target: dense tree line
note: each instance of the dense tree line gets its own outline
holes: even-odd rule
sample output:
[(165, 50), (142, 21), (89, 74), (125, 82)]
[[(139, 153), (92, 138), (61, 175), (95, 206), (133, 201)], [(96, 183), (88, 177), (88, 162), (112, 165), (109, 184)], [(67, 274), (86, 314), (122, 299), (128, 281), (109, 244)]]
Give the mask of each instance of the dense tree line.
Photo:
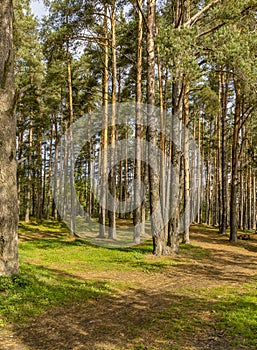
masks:
[[(150, 210), (150, 215), (161, 200), (163, 209), (166, 199), (168, 183), (180, 184), (179, 198), (180, 204), (167, 225), (163, 223), (164, 210), (152, 219), (152, 231), (155, 241), (168, 242), (176, 251), (179, 219), (184, 209), (192, 206), (190, 192), (190, 149), (188, 131), (193, 134), (201, 154), (202, 164), (198, 163), (199, 189), (197, 199), (199, 204), (196, 221), (220, 226), (222, 234), (230, 227), (230, 240), (236, 240), (237, 227), (255, 229), (255, 184), (254, 117), (256, 112), (254, 91), (256, 87), (255, 60), (256, 37), (255, 32), (256, 5), (254, 1), (231, 2), (219, 1), (195, 2), (191, 1), (141, 2), (130, 2), (50, 1), (48, 5), (49, 15), (45, 17), (40, 30), (28, 7), (25, 14), (23, 4), (17, 27), (20, 37), (20, 64), (17, 59), (17, 81), (22, 92), (18, 102), (17, 114), (20, 122), (19, 135), (19, 156), (22, 160), (19, 167), (21, 214), (28, 221), (30, 215), (40, 218), (58, 215), (50, 191), (50, 176), (60, 134), (82, 115), (91, 112), (101, 104), (103, 108), (102, 132), (98, 139), (92, 139), (81, 156), (76, 186), (89, 216), (99, 216), (100, 236), (105, 237), (105, 221), (109, 221), (109, 238), (116, 238), (115, 221), (117, 209), (113, 200), (111, 210), (107, 210), (93, 199), (89, 185), (93, 159), (90, 155), (98, 151), (98, 142), (105, 149), (114, 147), (115, 141), (124, 134), (134, 132), (138, 140), (145, 139), (161, 148), (178, 169), (169, 182), (166, 166), (161, 164), (158, 173), (146, 168), (137, 160), (131, 165), (128, 160), (112, 168), (111, 181), (107, 175), (107, 158), (102, 156), (101, 193), (101, 204), (107, 201), (107, 182), (113, 196), (123, 200), (141, 192), (128, 186), (131, 179), (145, 177), (147, 184), (146, 202), (134, 212), (123, 214), (138, 223), (144, 221), (143, 214)], [(140, 107), (136, 112), (135, 131), (130, 130), (131, 125), (114, 130), (117, 119), (116, 102), (134, 101), (148, 104), (148, 130), (141, 130)], [(173, 126), (173, 139), (178, 132), (175, 117), (187, 127), (181, 141), (181, 155), (162, 135)], [(187, 208), (184, 219), (183, 241), (189, 243), (189, 225), (192, 213)], [(150, 106), (160, 107), (162, 116), (158, 121)], [(77, 209), (71, 202), (71, 220)], [(160, 122), (163, 132), (157, 133), (156, 124)], [(109, 116), (107, 109), (110, 102), (113, 108)], [(75, 224), (71, 222), (71, 232), (75, 233)], [(135, 232), (135, 241), (139, 242), (139, 232)], [(30, 36), (29, 48), (26, 42), (26, 35)], [(63, 213), (59, 213), (60, 217), (66, 216), (64, 204)], [(145, 152), (141, 149), (138, 143), (137, 152)], [(166, 117), (173, 114), (173, 121)], [(158, 247), (160, 253), (166, 249)]]

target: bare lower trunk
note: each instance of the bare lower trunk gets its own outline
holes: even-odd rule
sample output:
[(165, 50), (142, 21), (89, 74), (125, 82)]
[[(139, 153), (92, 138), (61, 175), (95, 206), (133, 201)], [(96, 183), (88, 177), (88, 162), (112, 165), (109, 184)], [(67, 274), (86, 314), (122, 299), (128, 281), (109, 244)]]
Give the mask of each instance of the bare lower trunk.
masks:
[(232, 147), (232, 159), (231, 178), (231, 182), (230, 205), (230, 241), (237, 242), (237, 230), (238, 226), (237, 219), (237, 186), (238, 178), (237, 180), (238, 166), (238, 142), (240, 127), (240, 120), (241, 98), (241, 94), (240, 87), (239, 83), (235, 81), (236, 99), (235, 105), (234, 124), (233, 136)]
[[(216, 117), (217, 138), (217, 149), (215, 153), (216, 153), (217, 164), (216, 169), (217, 192), (218, 197), (217, 199), (218, 209), (218, 217), (219, 229), (221, 229), (222, 206), (222, 171), (221, 154), (222, 156), (221, 147), (221, 107), (220, 110)], [(220, 102), (222, 98), (221, 95), (221, 87), (220, 89), (221, 83), (221, 73), (220, 71), (218, 76), (219, 78), (219, 91), (218, 93), (219, 99)]]
[(252, 229), (252, 223), (251, 225), (252, 219), (252, 209), (251, 211), (252, 205), (252, 200), (251, 196), (252, 192), (252, 180), (251, 173), (252, 171), (251, 166), (249, 166), (248, 171), (248, 181), (247, 179), (248, 189), (247, 193), (248, 201), (248, 218), (247, 223), (248, 229)]
[(190, 220), (190, 180), (189, 157), (189, 133), (188, 129), (189, 121), (189, 84), (187, 83), (184, 91), (183, 106), (183, 117), (184, 127), (183, 144), (183, 148), (184, 158), (183, 156), (184, 164), (184, 218), (183, 229), (184, 233), (183, 238), (183, 244), (190, 244), (189, 230)]
[(31, 198), (31, 187), (32, 176), (31, 172), (32, 164), (32, 153), (31, 155), (32, 150), (33, 130), (32, 119), (32, 115), (30, 119), (29, 138), (29, 143), (28, 162), (28, 166), (27, 173), (28, 171), (27, 178), (27, 184), (26, 203), (25, 217), (25, 221), (27, 224), (30, 220), (30, 216)]
[[(18, 134), (18, 162), (20, 163), (17, 170), (17, 184), (18, 194), (18, 198), (19, 214), (21, 214), (21, 208), (20, 210), (21, 204), (21, 185), (22, 177), (21, 173), (22, 165), (22, 157), (23, 151), (22, 147), (23, 143), (23, 138), (24, 134), (23, 130), (20, 130)], [(22, 122), (22, 118), (20, 113), (17, 119), (19, 122), (20, 123)]]
[(156, 164), (157, 158), (156, 150), (157, 144), (157, 128), (156, 126), (158, 122), (155, 111), (155, 65), (154, 42), (155, 7), (155, 0), (147, 0), (147, 20), (148, 24), (147, 39), (147, 94), (148, 108), (147, 112), (148, 122), (148, 133), (147, 137), (149, 144), (148, 148), (149, 180), (150, 202), (151, 226), (153, 241), (153, 253), (156, 255), (163, 255), (167, 254), (169, 250), (167, 246), (164, 229), (160, 197), (160, 184), (159, 175), (153, 168), (154, 164)]
[(256, 173), (255, 168), (253, 168), (252, 175), (252, 190), (253, 196), (252, 213), (252, 229), (255, 230), (256, 230)]
[(105, 12), (104, 17), (104, 33), (105, 37), (104, 50), (104, 57), (103, 80), (103, 115), (102, 124), (101, 147), (101, 190), (100, 199), (99, 228), (99, 237), (103, 238), (105, 237), (106, 213), (107, 189), (108, 176), (107, 171), (107, 151), (108, 129), (108, 57), (109, 53), (108, 46), (108, 35), (107, 12), (107, 4), (105, 4), (104, 9)]
[(108, 204), (109, 209), (108, 213), (109, 217), (109, 226), (108, 239), (117, 239), (116, 232), (116, 181), (115, 158), (115, 137), (116, 109), (117, 71), (116, 46), (116, 34), (115, 1), (113, 1), (112, 8), (111, 20), (112, 40), (112, 108), (111, 115), (110, 138), (110, 182), (109, 186), (110, 188), (110, 192), (112, 197)]
[(200, 113), (198, 123), (198, 149), (197, 166), (197, 178), (198, 182), (197, 191), (197, 222), (200, 223), (201, 223), (201, 190), (202, 186), (201, 167), (201, 158), (200, 156), (202, 147), (201, 146), (201, 123), (202, 125), (201, 116), (201, 110)]
[(139, 245), (140, 241), (140, 236), (142, 232), (141, 221), (142, 223), (142, 187), (141, 183), (142, 179), (142, 161), (141, 163), (143, 149), (142, 148), (143, 133), (142, 118), (142, 78), (142, 50), (143, 28), (142, 24), (143, 20), (141, 11), (142, 9), (142, 0), (138, 0), (138, 5), (141, 9), (138, 9), (138, 22), (137, 55), (137, 71), (136, 94), (136, 102), (135, 139), (135, 163), (134, 178), (135, 180), (134, 197), (135, 208), (133, 212), (134, 236), (134, 243)]
[(0, 190), (1, 194), (0, 199), (0, 275), (12, 275), (18, 272), (18, 237), (17, 233), (18, 227), (18, 216), (19, 212), (18, 205), (16, 167), (16, 161), (15, 157), (16, 149), (16, 119), (14, 116), (14, 85), (13, 62), (13, 40), (12, 36), (13, 24), (13, 9), (11, 0), (2, 0), (0, 10), (0, 45), (1, 49), (0, 54)]
[[(165, 134), (166, 122), (165, 118), (166, 114), (164, 112), (163, 86), (163, 67), (162, 65), (159, 44), (157, 44), (157, 60), (159, 91), (159, 106), (160, 112), (159, 110), (160, 118), (160, 157), (160, 195), (162, 211), (164, 222), (165, 237), (168, 237), (168, 225), (166, 224), (168, 220), (168, 206), (166, 206), (166, 178), (167, 172), (165, 160), (166, 156), (165, 141)], [(156, 25), (156, 35), (158, 38), (159, 31), (157, 22)]]
[(179, 71), (177, 69), (176, 76), (176, 80), (173, 84), (172, 89), (172, 114), (171, 137), (172, 135), (171, 149), (172, 169), (170, 181), (170, 216), (168, 234), (168, 245), (170, 246), (173, 253), (178, 253), (179, 247), (180, 204), (181, 196), (180, 176), (181, 162), (181, 130), (180, 126), (182, 117), (182, 106), (181, 91), (182, 87), (181, 78)]
[(221, 84), (222, 112), (221, 129), (222, 127), (221, 134), (221, 151), (222, 156), (221, 160), (222, 186), (222, 194), (221, 199), (222, 207), (221, 216), (220, 233), (226, 234), (227, 222), (227, 214), (228, 210), (227, 205), (227, 152), (226, 146), (227, 138), (227, 134), (226, 130), (227, 126), (226, 124), (227, 104), (228, 79), (224, 77), (225, 72), (222, 72), (221, 80)]
[(57, 198), (57, 192), (58, 174), (58, 126), (57, 115), (55, 115), (54, 128), (55, 126), (54, 145), (54, 180), (53, 191), (52, 210), (52, 216), (53, 216), (56, 221), (58, 217), (57, 207), (55, 202), (55, 198)]
[[(69, 39), (67, 39), (66, 44), (66, 48), (67, 70), (67, 74), (69, 94), (69, 128), (68, 139), (69, 143), (70, 171), (69, 177), (70, 189), (70, 203), (69, 207), (70, 221), (70, 235), (73, 236), (75, 235), (75, 217), (76, 213), (75, 206), (75, 199), (74, 176), (74, 166), (73, 143), (73, 129), (72, 131), (73, 123), (73, 91), (72, 84), (71, 61), (71, 56), (69, 50)], [(66, 15), (66, 22), (68, 25), (68, 15)]]
[(49, 148), (50, 146), (49, 153), (49, 160), (48, 175), (46, 187), (46, 194), (47, 198), (46, 203), (46, 219), (49, 219), (50, 213), (51, 194), (51, 182), (52, 166), (52, 162), (53, 144), (53, 124), (51, 121), (50, 143)]

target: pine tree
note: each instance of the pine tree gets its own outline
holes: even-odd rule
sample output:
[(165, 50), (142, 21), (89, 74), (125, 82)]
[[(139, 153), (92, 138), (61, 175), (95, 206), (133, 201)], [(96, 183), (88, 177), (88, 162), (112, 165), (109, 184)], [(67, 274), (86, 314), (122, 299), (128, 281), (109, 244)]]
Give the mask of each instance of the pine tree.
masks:
[(11, 0), (4, 0), (1, 2), (0, 19), (0, 44), (1, 48), (0, 57), (0, 133), (1, 137), (0, 146), (0, 190), (1, 194), (0, 199), (0, 275), (12, 275), (18, 272), (18, 237), (17, 233), (18, 227), (18, 208), (17, 191), (16, 168), (16, 119), (14, 114), (15, 110), (14, 83), (13, 28), (13, 5)]

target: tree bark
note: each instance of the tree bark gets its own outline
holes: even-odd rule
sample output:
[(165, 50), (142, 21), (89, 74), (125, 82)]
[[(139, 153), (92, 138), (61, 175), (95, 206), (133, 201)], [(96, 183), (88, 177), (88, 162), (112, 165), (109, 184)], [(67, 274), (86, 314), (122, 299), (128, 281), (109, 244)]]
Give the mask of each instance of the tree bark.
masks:
[(227, 127), (226, 123), (227, 105), (228, 83), (228, 77), (225, 78), (224, 73), (225, 72), (221, 72), (221, 153), (221, 172), (222, 180), (221, 193), (222, 191), (221, 198), (221, 203), (222, 207), (221, 214), (220, 233), (225, 235), (227, 227), (227, 214), (228, 210), (227, 205), (227, 151), (226, 147), (227, 137)]
[(54, 123), (51, 119), (51, 121), (50, 128), (51, 126), (50, 135), (49, 156), (48, 170), (47, 183), (46, 185), (45, 183), (46, 191), (46, 203), (45, 216), (48, 221), (50, 214), (51, 192), (51, 182), (52, 170), (52, 166), (53, 160), (52, 162), (53, 150), (53, 131)]
[[(55, 198), (57, 198), (57, 194), (58, 174), (58, 123), (57, 114), (55, 114), (54, 117), (55, 117), (54, 122), (54, 179), (53, 190), (52, 209), (52, 215), (55, 220), (57, 220), (58, 216), (58, 214), (57, 207), (55, 202)], [(59, 186), (61, 181), (62, 176), (61, 176), (59, 180)]]
[(176, 73), (176, 81), (173, 82), (172, 91), (172, 122), (171, 131), (172, 139), (171, 148), (172, 170), (170, 182), (170, 208), (171, 212), (170, 215), (168, 235), (168, 245), (170, 246), (173, 253), (178, 253), (179, 249), (179, 233), (180, 211), (181, 189), (180, 179), (181, 159), (181, 129), (180, 125), (182, 116), (182, 107), (181, 88), (182, 90), (181, 80), (178, 71)]
[[(73, 149), (74, 151), (73, 144), (73, 129), (72, 131), (74, 115), (73, 110), (73, 90), (72, 83), (71, 60), (71, 56), (69, 48), (69, 38), (66, 41), (66, 48), (67, 70), (68, 87), (69, 95), (69, 132), (68, 136), (69, 146), (70, 168), (69, 180), (70, 184), (70, 203), (69, 207), (70, 221), (70, 235), (75, 237), (75, 217), (76, 213), (75, 206), (75, 199), (74, 176), (74, 160)], [(66, 24), (70, 23), (69, 22), (68, 14), (66, 14)]]
[(142, 155), (143, 128), (142, 121), (143, 121), (141, 105), (142, 103), (142, 52), (143, 30), (142, 21), (143, 23), (142, 8), (143, 0), (138, 0), (138, 7), (140, 7), (138, 11), (138, 27), (137, 50), (137, 65), (136, 88), (136, 102), (135, 139), (135, 161), (134, 178), (135, 182), (134, 193), (134, 198), (135, 208), (133, 212), (134, 236), (134, 243), (139, 245), (140, 241), (140, 236), (142, 232), (142, 225), (140, 225), (142, 221), (142, 197), (141, 199), (142, 191), (142, 187), (141, 183), (142, 179), (142, 161), (141, 163)]
[[(184, 177), (184, 224), (183, 222), (184, 227), (183, 242), (185, 244), (190, 244), (189, 230), (190, 222), (190, 180), (189, 157), (189, 133), (188, 129), (189, 123), (189, 102), (190, 84), (187, 77), (185, 77), (185, 85), (183, 93), (183, 122), (184, 126), (183, 145), (183, 151), (184, 155), (183, 159)], [(190, 21), (191, 4), (191, 0), (186, 0), (184, 6), (185, 4), (184, 17), (186, 22)]]
[(13, 5), (11, 0), (2, 0), (0, 10), (0, 45), (1, 49), (0, 54), (0, 194), (1, 192), (0, 201), (0, 275), (12, 275), (18, 272), (18, 218), (19, 212), (18, 205), (16, 169), (16, 161), (15, 157), (16, 149), (16, 120), (14, 116), (14, 81), (13, 58)]
[(105, 226), (106, 212), (107, 190), (108, 175), (107, 172), (107, 150), (108, 144), (107, 146), (108, 136), (108, 78), (109, 74), (108, 73), (108, 64), (109, 58), (108, 60), (109, 53), (108, 44), (109, 46), (108, 37), (107, 10), (107, 3), (104, 6), (104, 35), (105, 39), (104, 48), (104, 56), (103, 79), (103, 115), (102, 124), (101, 147), (101, 182), (100, 206), (99, 219), (99, 237), (104, 238), (105, 236)]
[(36, 215), (37, 219), (41, 220), (43, 215), (43, 171), (42, 166), (43, 168), (42, 153), (42, 128), (43, 127), (39, 126), (37, 132), (37, 146), (36, 167), (36, 174), (37, 178), (36, 179), (37, 185), (37, 189), (36, 210)]
[(222, 172), (221, 155), (222, 157), (221, 148), (221, 110), (222, 112), (221, 103), (222, 99), (221, 94), (221, 72), (219, 72), (218, 75), (218, 82), (219, 84), (218, 95), (220, 103), (220, 107), (218, 112), (216, 116), (217, 139), (217, 144), (216, 157), (217, 161), (216, 172), (217, 190), (217, 196), (218, 194), (217, 201), (218, 209), (218, 213), (219, 231), (221, 227), (222, 207)]
[(185, 82), (184, 94), (183, 99), (183, 122), (184, 126), (183, 145), (183, 151), (184, 155), (183, 159), (184, 177), (184, 224), (183, 222), (184, 227), (183, 242), (185, 244), (190, 244), (189, 230), (190, 222), (190, 180), (189, 157), (189, 133), (188, 129), (189, 123), (189, 94), (190, 88), (188, 82)]
[(115, 5), (115, 0), (114, 0), (112, 4), (111, 11), (111, 20), (112, 42), (112, 104), (110, 132), (110, 183), (109, 188), (110, 186), (110, 192), (113, 198), (111, 199), (109, 204), (109, 208), (112, 208), (108, 211), (109, 219), (109, 226), (108, 239), (117, 239), (116, 230), (116, 181), (115, 158), (115, 139), (116, 135), (115, 131), (116, 115), (116, 104), (117, 82), (117, 63), (116, 50), (116, 28)]
[[(181, 171), (181, 150), (182, 146), (181, 139), (181, 126), (183, 115), (183, 75), (177, 61), (175, 59), (174, 66), (174, 77), (172, 85), (172, 105), (171, 140), (172, 141), (170, 146), (171, 150), (172, 169), (170, 181), (170, 216), (168, 232), (168, 245), (170, 246), (173, 253), (178, 253), (179, 247), (179, 233), (181, 197), (181, 179), (180, 175)], [(172, 7), (172, 11), (174, 14), (174, 27), (180, 30), (183, 18), (183, 8), (181, 1), (178, 0), (173, 2)]]
[(148, 126), (147, 139), (149, 144), (148, 148), (149, 180), (150, 204), (151, 226), (153, 241), (153, 253), (156, 255), (166, 255), (169, 251), (165, 237), (162, 213), (160, 199), (160, 182), (159, 175), (153, 168), (153, 166), (157, 160), (156, 147), (157, 149), (157, 125), (158, 121), (155, 114), (155, 64), (154, 41), (155, 8), (156, 4), (155, 0), (148, 0), (147, 3), (147, 77), (147, 96), (148, 108), (147, 112), (148, 122)]
[(253, 166), (252, 175), (252, 191), (253, 195), (252, 202), (253, 200), (252, 209), (252, 228), (255, 232), (256, 230), (256, 174), (255, 169)]
[(240, 83), (234, 79), (234, 83), (236, 95), (234, 121), (233, 137), (232, 144), (232, 165), (231, 170), (230, 203), (230, 241), (237, 242), (237, 224), (238, 226), (237, 219), (237, 186), (238, 178), (237, 180), (238, 170), (238, 143), (240, 127), (240, 122), (241, 100), (241, 92)]
[[(18, 199), (19, 215), (24, 214), (22, 213), (21, 212), (21, 201), (22, 203), (21, 194), (21, 190), (22, 176), (23, 160), (22, 162), (23, 149), (22, 149), (24, 133), (23, 129), (20, 129), (18, 133), (18, 162), (19, 164), (17, 170), (17, 181)], [(20, 112), (17, 119), (18, 121), (18, 128), (20, 124), (21, 125), (23, 119), (21, 114)]]
[(30, 220), (30, 216), (31, 200), (31, 187), (32, 176), (31, 172), (32, 162), (32, 153), (31, 155), (32, 149), (33, 135), (33, 131), (32, 114), (30, 117), (29, 136), (29, 143), (28, 156), (27, 179), (27, 185), (26, 202), (25, 217), (25, 221), (27, 224)]
[(201, 223), (201, 192), (202, 184), (201, 169), (202, 163), (201, 165), (201, 160), (200, 155), (202, 151), (201, 138), (201, 126), (203, 122), (201, 119), (202, 119), (202, 112), (200, 109), (200, 112), (198, 122), (198, 149), (199, 155), (197, 158), (197, 177), (198, 181), (197, 192), (197, 222), (200, 223)]

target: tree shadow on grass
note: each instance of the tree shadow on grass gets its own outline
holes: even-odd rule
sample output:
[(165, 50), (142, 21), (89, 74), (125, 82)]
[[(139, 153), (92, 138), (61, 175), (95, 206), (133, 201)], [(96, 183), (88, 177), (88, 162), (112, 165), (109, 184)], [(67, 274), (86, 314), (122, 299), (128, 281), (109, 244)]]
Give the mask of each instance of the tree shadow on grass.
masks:
[[(16, 330), (18, 337), (32, 350), (69, 350), (74, 349), (87, 350), (101, 350), (106, 349), (110, 350), (147, 349), (151, 350), (174, 349), (188, 349), (191, 345), (196, 349), (218, 349), (235, 350), (246, 349), (243, 345), (244, 339), (243, 330), (254, 331), (254, 324), (251, 319), (246, 318), (243, 327), (234, 318), (229, 325), (225, 321), (230, 319), (230, 314), (234, 313), (235, 306), (228, 301), (211, 301), (204, 297), (192, 297), (180, 294), (176, 292), (145, 289), (139, 289), (120, 295), (111, 296), (98, 300), (91, 301), (78, 299), (74, 299), (73, 303), (62, 307), (55, 307), (44, 315), (39, 316), (27, 324), (20, 325)], [(225, 310), (224, 327), (219, 328), (217, 324), (216, 310)], [(234, 334), (233, 339), (238, 341), (238, 346), (232, 345), (232, 338), (226, 333), (229, 328), (234, 329), (235, 332), (241, 330), (239, 335)], [(239, 311), (248, 310), (255, 306), (251, 303), (245, 301), (240, 304)], [(247, 349), (255, 349), (249, 345)]]
[(26, 223), (22, 221), (19, 222), (19, 228), (21, 232), (36, 232), (40, 231), (44, 232), (57, 233), (61, 231), (65, 232), (66, 234), (70, 231), (69, 230), (67, 226), (64, 222), (55, 221), (51, 220), (41, 220), (33, 221), (33, 220), (28, 223)]
[(86, 247), (86, 246), (97, 249), (98, 247), (82, 239), (75, 239), (69, 240), (68, 241), (67, 236), (61, 236), (63, 235), (56, 236), (50, 235), (42, 239), (37, 237), (25, 239), (25, 241), (29, 242), (29, 244), (39, 248), (46, 249), (51, 249), (65, 247), (83, 246)]
[(61, 305), (77, 300), (92, 300), (97, 299), (115, 292), (115, 290), (108, 280), (92, 279), (87, 280), (61, 270), (47, 268), (43, 266), (30, 264), (22, 264), (20, 270), (20, 274), (12, 277), (14, 278), (0, 295), (0, 311), (2, 316), (9, 322), (19, 322), (35, 316), (40, 313), (44, 312), (49, 309), (54, 305)]
[(206, 279), (207, 282), (213, 281), (213, 285), (218, 282), (223, 285), (226, 283), (232, 283), (232, 284), (245, 282), (251, 278), (257, 277), (257, 266), (256, 255), (248, 253), (247, 256), (244, 252), (244, 249), (231, 250), (227, 250), (225, 246), (219, 245), (218, 249), (209, 248), (205, 247), (202, 254), (200, 248), (191, 248), (192, 252), (188, 251), (191, 256), (190, 261), (185, 260), (183, 263), (176, 266), (176, 272), (183, 274), (194, 281)]
[[(15, 333), (30, 350), (135, 350), (194, 349), (233, 350), (256, 349), (257, 345), (255, 340), (256, 328), (256, 300), (241, 299), (237, 300), (219, 299), (219, 295), (203, 296), (200, 292), (213, 281), (213, 286), (234, 284), (239, 285), (244, 275), (243, 270), (233, 273), (229, 269), (247, 267), (248, 262), (254, 264), (254, 256), (241, 256), (236, 252), (228, 252), (219, 245), (217, 249), (204, 248), (208, 253), (201, 255), (198, 259), (202, 264), (185, 261), (166, 273), (149, 275), (151, 282), (147, 282), (146, 275), (141, 288), (117, 293), (110, 282), (106, 279), (90, 280), (76, 279), (73, 275), (57, 269), (51, 269), (41, 266), (37, 267), (38, 271), (32, 266), (28, 267), (30, 276), (35, 275), (35, 281), (30, 294), (22, 295), (21, 300), (25, 307), (19, 311), (25, 312), (26, 308), (31, 308), (42, 302), (48, 303), (44, 308), (47, 312), (38, 316), (34, 315), (33, 320), (15, 327)], [(135, 268), (146, 268), (146, 263), (141, 260), (141, 247), (136, 247), (134, 260), (127, 258), (134, 248), (124, 249), (125, 256), (118, 257), (121, 263), (135, 264)], [(176, 281), (180, 287), (185, 283), (185, 287), (195, 290), (199, 287), (199, 291), (189, 295), (185, 290), (177, 288)], [(153, 260), (154, 269), (164, 269), (166, 264), (162, 265)], [(43, 240), (46, 248), (52, 248), (52, 240)], [(57, 240), (57, 244), (72, 244), (77, 241), (65, 242)], [(74, 244), (84, 245), (89, 243), (82, 241)], [(201, 278), (205, 278), (208, 283), (201, 283)], [(165, 286), (161, 277), (166, 278)], [(38, 273), (42, 278), (38, 281)]]

